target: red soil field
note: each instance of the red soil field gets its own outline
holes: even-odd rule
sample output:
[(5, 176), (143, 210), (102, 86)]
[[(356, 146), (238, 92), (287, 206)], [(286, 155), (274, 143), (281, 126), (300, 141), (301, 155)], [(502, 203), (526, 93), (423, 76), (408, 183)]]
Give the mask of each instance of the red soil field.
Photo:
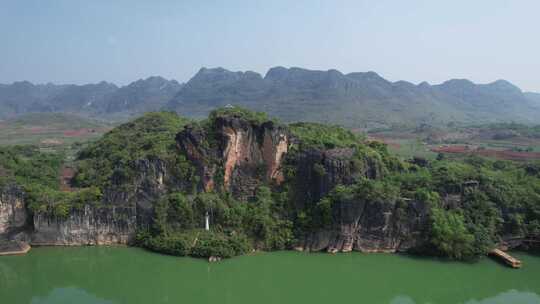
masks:
[(439, 153), (471, 154), (500, 159), (513, 160), (531, 160), (540, 159), (540, 152), (521, 152), (505, 150), (481, 149), (477, 149), (466, 146), (443, 146), (441, 147), (432, 148), (431, 151)]
[(50, 130), (44, 127), (32, 127), (27, 130), (31, 131), (29, 132), (33, 134), (38, 134), (43, 133), (49, 131), (50, 131)]
[(69, 137), (76, 137), (83, 136), (89, 134), (94, 133), (97, 131), (94, 129), (79, 129), (77, 130), (68, 130), (63, 132), (64, 136)]

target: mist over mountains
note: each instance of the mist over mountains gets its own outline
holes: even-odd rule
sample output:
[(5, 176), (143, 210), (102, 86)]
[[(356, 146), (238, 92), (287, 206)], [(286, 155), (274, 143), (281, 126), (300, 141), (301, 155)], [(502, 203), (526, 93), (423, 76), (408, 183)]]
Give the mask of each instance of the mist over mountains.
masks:
[(361, 72), (344, 74), (336, 70), (318, 71), (296, 68), (273, 67), (263, 76), (254, 72), (234, 72), (221, 68), (203, 68), (184, 84), (158, 77), (138, 80), (126, 86), (121, 87), (105, 82), (83, 85), (37, 85), (27, 82), (16, 82), (10, 85), (0, 85), (0, 119), (31, 112), (65, 112), (111, 120), (128, 118), (148, 111), (173, 110), (190, 117), (203, 118), (213, 109), (231, 104), (266, 112), (285, 121), (312, 121), (334, 123), (356, 128), (372, 128), (396, 125), (445, 124), (452, 122), (465, 123), (509, 122), (540, 123), (540, 94), (523, 92), (508, 81), (500, 80), (487, 84), (476, 84), (468, 80), (454, 79), (438, 85), (431, 85), (425, 82), (417, 85), (404, 81), (390, 82), (374, 72)]

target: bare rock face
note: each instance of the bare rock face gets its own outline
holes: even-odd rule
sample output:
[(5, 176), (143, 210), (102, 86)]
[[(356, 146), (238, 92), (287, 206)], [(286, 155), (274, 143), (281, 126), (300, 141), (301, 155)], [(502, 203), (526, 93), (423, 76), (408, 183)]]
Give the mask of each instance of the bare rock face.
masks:
[(0, 189), (0, 239), (6, 238), (11, 234), (15, 233), (20, 230), (23, 229), (26, 224), (28, 215), (24, 202), (22, 190), (14, 186), (9, 186), (2, 189)]
[(297, 153), (293, 158), (289, 160), (292, 166), (296, 167), (296, 179), (294, 182), (295, 194), (300, 196), (294, 200), (303, 208), (310, 204), (316, 203), (333, 189), (336, 185), (349, 185), (359, 178), (363, 177), (373, 179), (382, 177), (383, 173), (382, 165), (378, 160), (367, 157), (354, 157), (356, 151), (352, 148), (337, 148), (335, 149), (313, 149)]
[[(332, 206), (333, 226), (316, 231), (307, 232), (305, 238), (299, 241), (298, 247), (310, 251), (347, 252), (351, 251), (374, 252), (387, 252), (404, 251), (418, 246), (422, 239), (421, 233), (426, 221), (428, 208), (423, 203), (410, 201), (374, 202), (367, 202), (360, 201), (347, 203), (342, 202), (336, 203)], [(383, 164), (377, 159), (366, 156), (362, 157), (355, 156), (356, 151), (350, 148), (324, 150), (316, 149), (305, 151), (296, 155), (292, 163), (296, 168), (296, 177), (294, 183), (294, 190), (295, 200), (299, 209), (309, 208), (317, 203), (337, 185), (349, 185), (359, 178), (377, 179), (383, 176)]]
[(177, 141), (181, 150), (185, 152), (187, 157), (196, 167), (201, 180), (201, 189), (205, 191), (219, 190), (219, 186), (225, 191), (229, 191), (236, 197), (242, 198), (253, 194), (258, 185), (268, 182), (282, 183), (284, 178), (281, 166), (282, 161), (288, 150), (289, 144), (289, 136), (285, 129), (270, 121), (260, 124), (248, 121), (244, 119), (232, 116), (217, 117), (208, 130), (198, 127), (188, 127), (177, 136)]
[(328, 150), (312, 149), (298, 153), (294, 158), (290, 160), (292, 166), (294, 166), (296, 171), (296, 177), (294, 183), (294, 193), (297, 197), (293, 200), (300, 204), (299, 208), (304, 208), (310, 204), (315, 204), (335, 187), (340, 184), (345, 185), (353, 184), (354, 180), (360, 173), (355, 170), (352, 158), (355, 150), (347, 148), (348, 149), (332, 149)]
[(173, 189), (176, 187), (181, 187), (181, 182), (176, 179), (171, 172), (171, 167), (164, 160), (157, 158), (146, 158), (137, 160), (134, 164), (137, 175), (132, 181), (116, 180), (113, 178), (112, 185), (104, 190), (104, 198), (102, 204), (123, 208), (117, 210), (136, 210), (137, 226), (144, 229), (150, 225), (153, 212), (153, 203), (169, 190)]
[(103, 202), (99, 202), (99, 207), (87, 205), (82, 209), (72, 209), (66, 218), (58, 218), (46, 212), (42, 212), (31, 215), (26, 209), (23, 191), (17, 187), (11, 186), (0, 190), (0, 239), (12, 239), (20, 241), (26, 241), (34, 245), (100, 245), (127, 244), (131, 242), (138, 227), (146, 227), (150, 226), (153, 209), (152, 203), (165, 192), (166, 188), (177, 182), (172, 178), (166, 165), (161, 159), (141, 159), (136, 164), (138, 175), (134, 182), (128, 189), (114, 185), (110, 189), (106, 189)]
[(422, 233), (427, 217), (427, 206), (419, 202), (369, 202), (365, 203), (359, 202), (346, 204), (341, 203), (333, 208), (333, 215), (335, 223), (331, 228), (309, 233), (299, 246), (306, 250), (315, 251), (327, 250), (329, 252), (348, 252), (352, 251), (371, 252), (390, 252), (405, 251), (420, 246), (423, 239)]
[[(176, 140), (179, 150), (190, 163), (188, 167), (198, 176), (198, 191), (227, 191), (240, 200), (244, 200), (255, 194), (257, 187), (266, 184), (280, 184), (286, 182), (298, 210), (310, 209), (338, 185), (350, 185), (360, 178), (378, 179), (384, 175), (384, 165), (379, 157), (361, 154), (353, 148), (311, 149), (293, 152), (289, 151), (297, 139), (291, 136), (286, 128), (271, 121), (257, 122), (233, 115), (217, 116), (205, 127), (195, 124), (188, 126), (177, 135)], [(153, 203), (169, 191), (184, 190), (192, 186), (187, 184), (166, 161), (156, 158), (138, 160), (134, 165), (138, 176), (128, 181), (119, 176), (111, 181), (111, 187), (104, 190), (104, 200), (97, 206), (86, 205), (83, 209), (72, 209), (66, 218), (55, 217), (49, 213), (37, 213), (29, 220), (24, 204), (24, 193), (16, 188), (4, 189), (0, 195), (0, 238), (14, 238), (18, 232), (33, 245), (100, 245), (127, 244), (131, 242), (137, 229), (150, 226), (153, 215)], [(332, 205), (332, 225), (316, 231), (305, 231), (298, 244), (297, 249), (313, 251), (344, 252), (352, 251), (375, 252), (388, 252), (403, 251), (416, 247), (421, 242), (429, 208), (420, 202), (400, 200), (391, 202), (377, 201), (339, 202)], [(285, 180), (284, 167), (294, 170), (294, 179)]]
[(134, 208), (124, 207), (105, 207), (97, 208), (86, 205), (83, 210), (72, 210), (67, 218), (59, 218), (46, 214), (36, 214), (33, 219), (34, 231), (31, 237), (31, 241), (32, 245), (100, 245), (127, 244), (133, 239), (136, 229), (136, 213)]

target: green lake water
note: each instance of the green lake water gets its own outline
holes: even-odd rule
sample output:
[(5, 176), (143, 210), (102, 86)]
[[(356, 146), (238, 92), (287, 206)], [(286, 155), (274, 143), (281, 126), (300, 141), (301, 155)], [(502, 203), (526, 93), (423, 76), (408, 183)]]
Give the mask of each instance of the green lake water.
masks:
[(524, 263), (524, 268), (517, 270), (511, 269), (487, 258), (472, 264), (448, 262), (431, 259), (385, 254), (366, 254), (356, 253), (332, 255), (289, 252), (263, 253), (235, 258), (218, 263), (211, 264), (203, 260), (165, 256), (135, 248), (95, 247), (61, 248), (35, 248), (25, 256), (0, 257), (0, 304), (33, 303), (74, 303), (78, 304), (111, 303), (183, 303), (194, 304), (201, 303), (240, 304), (293, 303), (297, 304), (366, 303), (412, 304), (429, 303), (540, 303), (540, 257), (524, 254), (516, 254)]

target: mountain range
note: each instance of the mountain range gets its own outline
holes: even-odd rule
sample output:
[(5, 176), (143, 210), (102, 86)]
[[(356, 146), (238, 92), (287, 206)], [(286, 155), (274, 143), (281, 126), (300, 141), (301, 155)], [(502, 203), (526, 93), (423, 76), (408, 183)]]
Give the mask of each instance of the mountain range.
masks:
[(168, 80), (161, 77), (150, 77), (146, 79), (140, 79), (125, 86), (119, 87), (111, 83), (105, 82), (95, 84), (77, 85), (65, 85), (43, 84), (35, 85), (26, 81), (14, 83), (10, 85), (0, 85), (0, 118), (7, 118), (22, 114), (38, 112), (54, 112), (73, 113), (94, 118), (101, 118), (107, 120), (122, 120), (146, 112), (160, 110), (179, 92), (183, 85), (174, 80)]
[(148, 111), (173, 110), (190, 117), (203, 118), (213, 109), (231, 104), (265, 112), (284, 121), (313, 121), (339, 124), (356, 128), (372, 128), (394, 126), (428, 124), (505, 122), (540, 123), (540, 93), (526, 93), (508, 81), (500, 80), (487, 84), (476, 84), (466, 79), (453, 79), (437, 85), (430, 85), (426, 81), (417, 85), (404, 81), (391, 82), (372, 72), (360, 72), (344, 74), (336, 70), (320, 71), (297, 68), (273, 67), (264, 76), (252, 71), (234, 72), (221, 68), (202, 68), (185, 84), (155, 76), (138, 80), (126, 86), (119, 87), (107, 82), (83, 85), (37, 85), (27, 82), (16, 82), (10, 85), (0, 85), (0, 119), (28, 112), (67, 112), (111, 120), (135, 116)]

